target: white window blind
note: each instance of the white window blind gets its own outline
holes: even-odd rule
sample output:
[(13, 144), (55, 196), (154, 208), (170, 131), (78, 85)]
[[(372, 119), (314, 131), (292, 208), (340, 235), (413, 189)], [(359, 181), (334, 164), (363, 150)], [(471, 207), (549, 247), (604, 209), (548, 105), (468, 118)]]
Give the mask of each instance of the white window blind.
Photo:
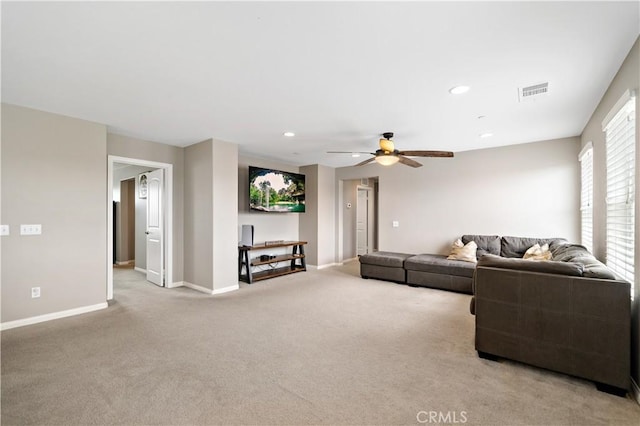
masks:
[(631, 283), (633, 296), (634, 270), (634, 243), (635, 147), (635, 98), (629, 95), (617, 112), (614, 108), (610, 114), (614, 116), (606, 123), (604, 129), (606, 136), (606, 228), (606, 262), (609, 267), (620, 276)]
[(581, 202), (580, 206), (581, 214), (581, 243), (591, 252), (593, 252), (593, 147), (590, 141), (583, 149), (579, 157), (581, 165)]

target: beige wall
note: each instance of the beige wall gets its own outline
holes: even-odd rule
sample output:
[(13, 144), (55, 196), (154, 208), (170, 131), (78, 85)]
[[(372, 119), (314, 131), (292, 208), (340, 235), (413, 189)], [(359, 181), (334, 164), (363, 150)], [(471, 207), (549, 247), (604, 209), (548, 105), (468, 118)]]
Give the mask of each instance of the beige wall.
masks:
[[(419, 159), (425, 166), (415, 169), (400, 165), (386, 167), (375, 164), (336, 169), (336, 179), (343, 180), (372, 176), (379, 176), (378, 213), (379, 223), (378, 246), (379, 250), (413, 253), (446, 253), (453, 240), (464, 234), (490, 234), (540, 237), (557, 236), (576, 241), (579, 236), (579, 165), (576, 159), (579, 151), (579, 138), (562, 139), (458, 153), (453, 159), (437, 158)], [(399, 221), (399, 228), (393, 228), (391, 221)]]
[(212, 140), (207, 140), (185, 148), (184, 203), (184, 281), (207, 289), (213, 290), (213, 153), (213, 145)]
[(325, 266), (334, 264), (336, 261), (336, 246), (335, 242), (336, 224), (335, 208), (336, 210), (335, 175), (336, 169), (334, 168), (318, 165), (318, 171), (317, 182), (318, 186), (317, 195), (317, 258), (316, 266)]
[[(2, 104), (2, 156), (1, 161), (2, 223), (11, 225), (11, 235), (2, 237), (2, 323), (6, 322), (106, 303), (106, 272), (105, 257), (107, 244), (106, 155), (106, 127), (100, 124), (11, 105)], [(19, 224), (42, 224), (42, 236), (20, 236)], [(31, 299), (31, 287), (41, 287), (41, 298)]]
[(321, 267), (336, 263), (336, 244), (335, 240), (336, 230), (336, 202), (335, 179), (335, 169), (320, 165), (309, 165), (300, 168), (300, 173), (305, 174), (305, 213), (300, 216), (299, 231), (300, 239), (309, 242), (305, 248), (307, 264)]
[(307, 265), (318, 265), (318, 252), (317, 247), (318, 243), (317, 239), (318, 229), (318, 164), (300, 167), (300, 173), (305, 175), (305, 213), (300, 215), (299, 224), (299, 239), (308, 243), (305, 247), (306, 261)]
[(185, 205), (185, 281), (209, 291), (214, 292), (238, 286), (237, 260), (238, 256), (238, 214), (237, 145), (210, 139), (185, 148), (185, 191), (184, 195)]
[[(594, 253), (600, 260), (605, 260), (606, 246), (606, 206), (605, 202), (606, 188), (606, 162), (605, 135), (602, 131), (602, 121), (626, 90), (634, 90), (638, 93), (640, 86), (640, 37), (634, 45), (584, 129), (581, 139), (583, 147), (588, 142), (593, 142), (594, 152), (594, 207), (593, 211), (594, 231)], [(640, 384), (640, 272), (636, 266), (635, 281), (635, 293), (632, 308), (632, 376), (636, 384)], [(640, 257), (640, 205), (639, 201), (640, 189), (640, 125), (640, 107), (636, 96), (636, 184), (635, 205), (636, 209), (635, 234), (635, 265), (639, 265)]]
[[(184, 251), (183, 242), (183, 231), (184, 227), (183, 212), (184, 148), (156, 143), (109, 133), (107, 137), (107, 154), (111, 155), (142, 160), (159, 162), (173, 165), (173, 266), (173, 270), (171, 279), (173, 283), (183, 281), (183, 255)], [(146, 258), (144, 264), (146, 268)]]
[(213, 145), (213, 272), (213, 290), (227, 289), (238, 285), (237, 261), (238, 257), (238, 213), (237, 209), (238, 201), (238, 181), (237, 177), (238, 165), (238, 148), (235, 144), (214, 140)]

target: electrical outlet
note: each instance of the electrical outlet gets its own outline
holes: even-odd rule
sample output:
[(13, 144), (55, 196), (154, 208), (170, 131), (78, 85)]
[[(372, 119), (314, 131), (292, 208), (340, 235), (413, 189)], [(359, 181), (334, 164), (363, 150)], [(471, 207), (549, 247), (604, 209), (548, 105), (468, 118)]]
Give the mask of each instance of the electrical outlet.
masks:
[(6, 236), (10, 235), (10, 229), (9, 225), (0, 225), (0, 236)]
[(395, 227), (399, 227), (399, 221), (393, 221), (392, 223), (392, 227), (397, 228)]
[(20, 234), (23, 235), (39, 235), (42, 233), (42, 229), (41, 224), (32, 224), (28, 225), (22, 224), (20, 226)]
[(40, 287), (35, 287), (31, 288), (31, 297), (34, 298), (39, 298), (41, 294), (40, 289)]

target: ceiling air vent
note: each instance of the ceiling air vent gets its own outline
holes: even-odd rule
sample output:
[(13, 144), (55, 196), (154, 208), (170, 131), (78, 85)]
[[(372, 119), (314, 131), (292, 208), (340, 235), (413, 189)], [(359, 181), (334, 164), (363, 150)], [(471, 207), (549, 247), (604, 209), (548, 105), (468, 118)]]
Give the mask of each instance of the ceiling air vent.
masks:
[(547, 82), (520, 88), (518, 89), (519, 95), (519, 101), (521, 102), (536, 99), (548, 93), (548, 87), (550, 83)]

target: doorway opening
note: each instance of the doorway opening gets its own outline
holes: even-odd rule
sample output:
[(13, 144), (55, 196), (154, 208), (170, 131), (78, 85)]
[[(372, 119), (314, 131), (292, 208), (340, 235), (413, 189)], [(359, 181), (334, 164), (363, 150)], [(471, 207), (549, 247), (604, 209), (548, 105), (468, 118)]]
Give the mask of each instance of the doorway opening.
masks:
[[(173, 165), (146, 160), (108, 155), (108, 176), (107, 195), (108, 199), (107, 274), (107, 300), (113, 300), (113, 266), (119, 262), (128, 264), (133, 256), (136, 271), (146, 273), (148, 281), (160, 286), (172, 287), (173, 267)], [(129, 241), (118, 241), (118, 235), (132, 235), (116, 231), (131, 227), (131, 213), (138, 217), (133, 223), (142, 223), (135, 232), (133, 244)], [(122, 215), (122, 204), (118, 207), (117, 203), (122, 203), (123, 189), (127, 198), (126, 205), (131, 204), (132, 196), (129, 192), (131, 188), (130, 179), (133, 179), (133, 199), (136, 206), (134, 213), (128, 207), (124, 215), (128, 221), (125, 226)], [(130, 253), (133, 246), (135, 254)], [(118, 215), (120, 215), (120, 226), (118, 222)], [(150, 222), (148, 215), (152, 214)], [(122, 180), (125, 184), (119, 184)], [(152, 182), (151, 186), (146, 182)], [(145, 220), (141, 221), (141, 215)]]
[(338, 195), (340, 208), (338, 216), (337, 237), (337, 247), (339, 262), (346, 262), (356, 259), (360, 255), (373, 252), (378, 250), (378, 177), (369, 178), (340, 180), (338, 184)]
[(114, 267), (123, 268), (134, 268), (136, 257), (136, 211), (140, 204), (135, 193), (136, 181), (135, 177), (122, 177), (127, 176), (138, 171), (130, 169), (138, 166), (132, 166), (115, 163), (114, 168), (113, 207), (113, 263)]
[(373, 188), (368, 186), (357, 185), (356, 217), (356, 252), (357, 256), (367, 254), (373, 251), (375, 246), (374, 239), (374, 202), (375, 198)]

